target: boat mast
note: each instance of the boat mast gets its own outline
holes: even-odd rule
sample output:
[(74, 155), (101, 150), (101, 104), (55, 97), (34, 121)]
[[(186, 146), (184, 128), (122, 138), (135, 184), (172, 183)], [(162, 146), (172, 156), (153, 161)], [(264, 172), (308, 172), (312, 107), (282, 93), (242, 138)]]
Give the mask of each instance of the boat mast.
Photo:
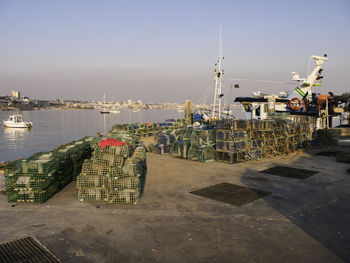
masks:
[[(220, 24), (219, 47), (219, 57), (214, 69), (215, 75), (215, 79), (214, 77), (215, 82), (214, 95), (214, 100), (211, 118), (214, 119), (217, 117), (219, 120), (221, 117), (221, 103), (223, 95), (222, 92), (222, 78), (223, 72), (222, 65), (222, 61), (224, 58), (222, 53), (223, 53), (222, 43), (221, 32), (221, 22)], [(218, 115), (216, 115), (216, 112), (218, 112)]]
[(104, 113), (105, 111), (105, 93), (104, 95)]

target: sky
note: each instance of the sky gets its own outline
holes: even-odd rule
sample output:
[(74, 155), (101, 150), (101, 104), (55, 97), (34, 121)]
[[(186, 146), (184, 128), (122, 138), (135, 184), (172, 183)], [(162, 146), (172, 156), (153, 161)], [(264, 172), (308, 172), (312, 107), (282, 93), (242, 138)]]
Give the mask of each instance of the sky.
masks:
[(225, 72), (224, 91), (226, 95), (232, 84), (240, 84), (240, 89), (233, 90), (233, 96), (250, 96), (253, 91), (272, 93), (296, 88), (294, 84), (276, 84), (261, 82), (228, 80), (229, 78), (291, 82), (291, 72), (296, 70), (303, 78), (306, 74), (310, 56), (328, 54), (329, 59), (325, 65), (323, 86), (314, 91), (326, 94), (330, 91), (339, 94), (349, 91), (350, 55), (350, 0), (289, 1), (278, 0), (254, 1), (189, 1), (151, 1), (65, 0), (57, 1), (38, 0), (24, 1), (0, 0), (0, 96), (8, 94), (13, 90), (19, 90), (22, 96), (39, 99), (101, 100), (106, 93), (107, 100), (113, 96), (114, 100), (139, 99), (145, 102), (182, 102), (187, 99), (197, 102), (208, 89), (211, 95), (214, 89), (214, 64), (218, 58), (219, 42), (219, 25), (222, 24), (222, 34), (224, 59), (223, 66)]

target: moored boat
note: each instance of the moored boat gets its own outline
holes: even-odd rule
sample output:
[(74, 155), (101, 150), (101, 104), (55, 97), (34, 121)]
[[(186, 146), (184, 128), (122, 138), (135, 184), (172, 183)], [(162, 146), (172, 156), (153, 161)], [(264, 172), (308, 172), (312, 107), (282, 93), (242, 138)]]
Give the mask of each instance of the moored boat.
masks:
[(23, 116), (19, 114), (17, 115), (11, 115), (6, 122), (4, 119), (3, 124), (5, 127), (14, 128), (30, 128), (34, 125), (33, 124), (32, 122), (27, 122), (23, 121), (22, 117)]

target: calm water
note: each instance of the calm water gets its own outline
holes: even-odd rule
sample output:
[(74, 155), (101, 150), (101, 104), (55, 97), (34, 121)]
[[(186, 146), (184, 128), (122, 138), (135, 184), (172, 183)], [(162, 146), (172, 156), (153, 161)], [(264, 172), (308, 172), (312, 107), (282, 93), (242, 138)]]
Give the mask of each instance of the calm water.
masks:
[[(138, 112), (134, 112), (131, 110), (123, 110), (118, 114), (101, 114), (95, 110), (48, 110), (46, 111), (25, 111), (21, 112), (24, 120), (33, 122), (33, 127), (31, 130), (0, 127), (0, 161), (10, 161), (19, 158), (25, 158), (31, 156), (33, 153), (41, 151), (49, 151), (58, 146), (80, 138), (84, 136), (95, 136), (98, 131), (105, 135), (115, 123), (160, 122), (170, 118), (183, 118), (183, 113), (179, 113), (175, 110), (142, 110)], [(9, 116), (14, 114), (14, 112), (8, 111), (0, 111), (0, 121), (7, 120)]]

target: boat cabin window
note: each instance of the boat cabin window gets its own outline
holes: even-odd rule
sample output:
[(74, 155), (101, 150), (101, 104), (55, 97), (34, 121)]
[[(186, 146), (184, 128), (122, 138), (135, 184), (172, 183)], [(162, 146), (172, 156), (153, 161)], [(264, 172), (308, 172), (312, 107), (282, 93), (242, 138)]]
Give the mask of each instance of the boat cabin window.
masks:
[(260, 106), (256, 108), (255, 111), (255, 116), (260, 116)]
[(13, 121), (13, 117), (11, 117), (13, 116), (9, 117), (9, 121)]
[(15, 122), (20, 123), (18, 122), (22, 122), (22, 118), (19, 114), (18, 116), (16, 116)]

